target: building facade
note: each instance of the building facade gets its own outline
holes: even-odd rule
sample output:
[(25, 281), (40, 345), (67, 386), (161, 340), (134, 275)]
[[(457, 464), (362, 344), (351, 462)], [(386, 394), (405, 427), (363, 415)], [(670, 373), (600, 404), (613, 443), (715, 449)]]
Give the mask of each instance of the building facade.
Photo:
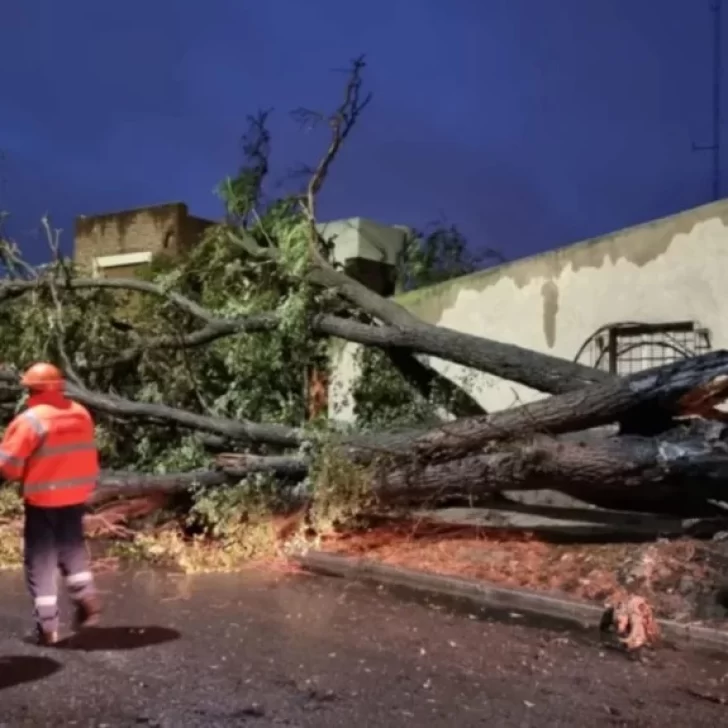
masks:
[[(435, 286), (396, 297), (399, 302), (427, 322), (573, 360), (622, 375), (714, 349), (728, 348), (728, 199), (563, 248), (501, 265)], [(434, 359), (437, 370), (466, 387), (489, 412), (541, 398), (543, 394), (522, 386)], [(331, 380), (330, 415), (345, 421), (353, 420), (353, 404), (348, 393), (357, 374), (357, 346), (348, 344), (335, 346)]]
[(75, 219), (74, 252), (74, 262), (81, 268), (96, 276), (126, 277), (134, 275), (135, 271), (151, 262), (153, 256), (162, 254), (174, 258), (188, 250), (199, 240), (203, 233), (214, 222), (191, 216), (185, 203), (178, 202), (92, 216), (81, 216)]
[[(177, 202), (93, 216), (80, 216), (75, 219), (74, 261), (79, 267), (95, 275), (117, 277), (133, 276), (136, 270), (150, 263), (154, 256), (163, 255), (174, 258), (191, 249), (200, 239), (206, 229), (215, 222), (189, 215), (187, 205)], [(401, 226), (387, 226), (361, 218), (351, 218), (323, 223), (318, 226), (319, 232), (333, 247), (333, 258), (350, 275), (383, 295), (392, 295), (395, 289), (397, 257), (404, 244), (408, 229)]]

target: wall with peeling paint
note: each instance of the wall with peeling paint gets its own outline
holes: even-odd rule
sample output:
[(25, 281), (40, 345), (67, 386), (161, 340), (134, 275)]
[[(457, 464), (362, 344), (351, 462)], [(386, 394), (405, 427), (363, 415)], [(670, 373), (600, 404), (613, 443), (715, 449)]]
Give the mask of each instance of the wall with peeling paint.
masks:
[[(600, 327), (620, 322), (665, 323), (690, 320), (710, 330), (713, 348), (728, 348), (728, 199), (539, 255), (526, 258), (397, 297), (398, 301), (425, 321), (574, 360), (585, 341)], [(436, 360), (435, 364), (442, 373), (465, 384), (487, 410), (494, 411), (543, 396), (531, 389)], [(356, 345), (336, 346), (330, 396), (330, 415), (344, 421), (353, 419), (353, 405), (348, 394), (352, 380), (357, 376)]]

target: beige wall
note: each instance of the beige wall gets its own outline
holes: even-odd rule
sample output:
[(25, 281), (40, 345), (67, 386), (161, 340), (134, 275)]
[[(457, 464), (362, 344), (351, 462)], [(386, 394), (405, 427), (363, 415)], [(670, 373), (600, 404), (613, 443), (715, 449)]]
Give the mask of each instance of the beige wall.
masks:
[(322, 237), (333, 242), (333, 260), (344, 265), (348, 259), (361, 258), (393, 266), (397, 264), (398, 257), (404, 246), (409, 229), (403, 226), (383, 225), (371, 220), (359, 217), (321, 223), (317, 226)]
[[(574, 360), (585, 341), (600, 327), (621, 322), (662, 323), (688, 320), (708, 330), (713, 348), (728, 348), (728, 201), (722, 201), (537, 256), (523, 259), (446, 283), (400, 296), (397, 300), (426, 321)], [(525, 387), (480, 374), (437, 360), (437, 368), (451, 378), (464, 382), (487, 410), (492, 411), (542, 396)], [(353, 415), (348, 389), (356, 371), (355, 345), (335, 346), (330, 415), (349, 421)], [(580, 360), (590, 366), (586, 351)]]
[(193, 245), (210, 222), (189, 215), (187, 206), (182, 203), (172, 203), (101, 215), (77, 217), (75, 222), (74, 261), (85, 269), (91, 269), (94, 257), (131, 253), (150, 252), (154, 254), (164, 253), (172, 256), (176, 256)]

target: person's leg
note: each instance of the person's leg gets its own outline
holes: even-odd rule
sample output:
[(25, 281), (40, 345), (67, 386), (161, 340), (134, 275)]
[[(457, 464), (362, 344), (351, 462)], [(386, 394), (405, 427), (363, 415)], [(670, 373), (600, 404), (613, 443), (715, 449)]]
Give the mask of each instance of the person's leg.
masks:
[(57, 552), (54, 536), (53, 509), (45, 509), (25, 504), (24, 539), (24, 566), (27, 586), (34, 604), (34, 614), (39, 638), (48, 643), (56, 640), (59, 624), (57, 581)]
[(59, 507), (56, 537), (58, 546), (58, 563), (66, 582), (68, 593), (76, 608), (76, 627), (85, 626), (95, 622), (100, 612), (100, 606), (94, 583), (90, 560), (86, 547), (83, 528), (83, 518), (85, 511), (85, 505)]

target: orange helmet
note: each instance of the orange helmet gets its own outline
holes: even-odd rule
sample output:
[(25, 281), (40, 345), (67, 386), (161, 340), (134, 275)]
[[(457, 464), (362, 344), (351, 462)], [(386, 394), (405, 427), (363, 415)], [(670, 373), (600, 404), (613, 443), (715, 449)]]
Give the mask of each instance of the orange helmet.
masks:
[(55, 391), (62, 390), (64, 386), (64, 376), (60, 369), (50, 363), (40, 362), (33, 365), (26, 370), (21, 379), (21, 384), (28, 389), (36, 391)]

